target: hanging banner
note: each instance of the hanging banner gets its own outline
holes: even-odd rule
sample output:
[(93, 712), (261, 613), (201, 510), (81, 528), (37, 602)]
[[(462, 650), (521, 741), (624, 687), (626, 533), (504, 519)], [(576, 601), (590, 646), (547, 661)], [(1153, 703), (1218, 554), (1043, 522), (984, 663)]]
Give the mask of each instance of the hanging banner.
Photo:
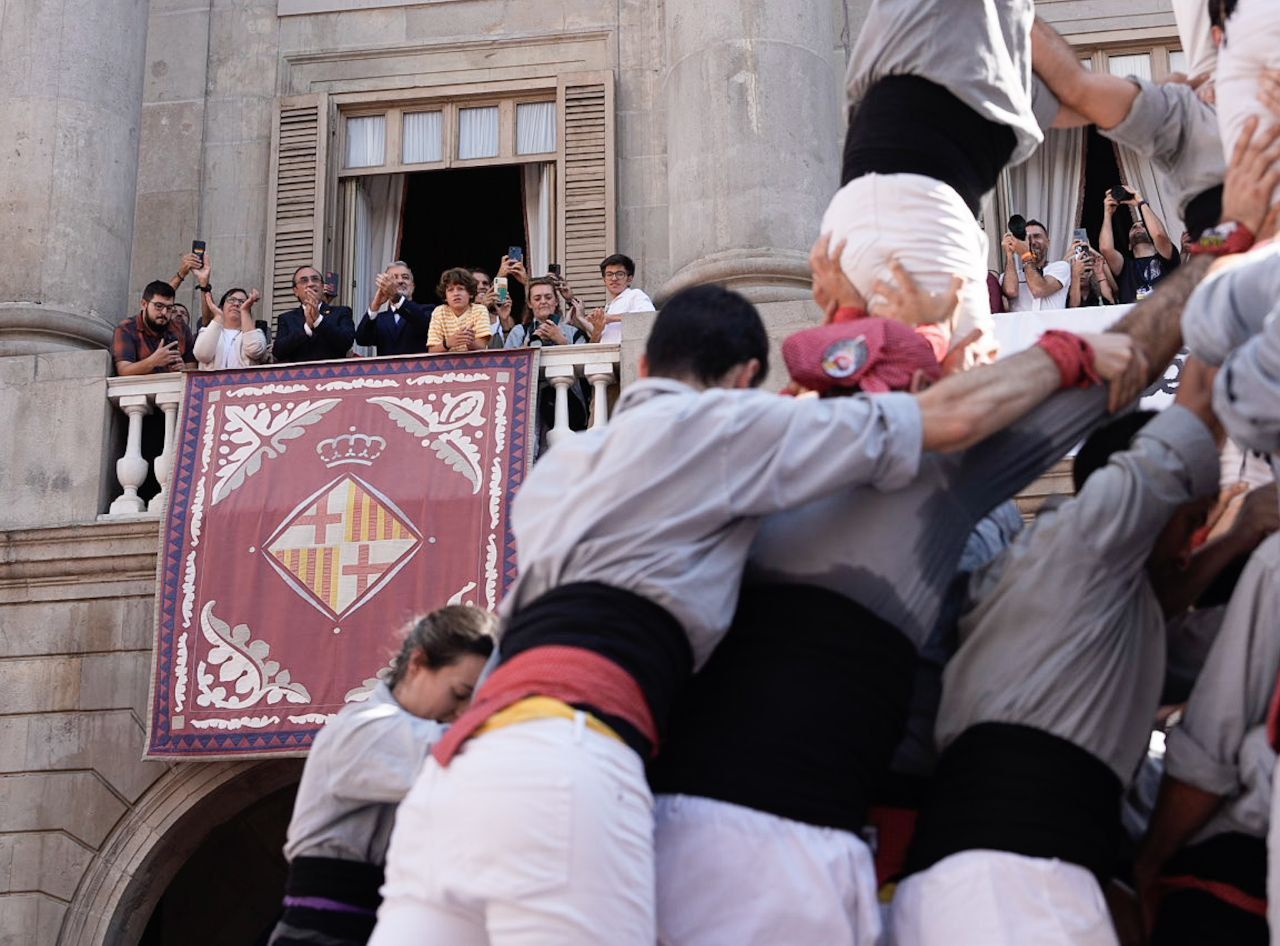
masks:
[(447, 603), (467, 603), (494, 610), (515, 574), (515, 550), (507, 519), (509, 503), (533, 460), (536, 417), (537, 350), (525, 349), (413, 358), (371, 359), (188, 374), (174, 445), (173, 470), (159, 562), (147, 756), (155, 758), (250, 758), (304, 753), (321, 726), (347, 703), (367, 698), (378, 671), (388, 664), (411, 620)]

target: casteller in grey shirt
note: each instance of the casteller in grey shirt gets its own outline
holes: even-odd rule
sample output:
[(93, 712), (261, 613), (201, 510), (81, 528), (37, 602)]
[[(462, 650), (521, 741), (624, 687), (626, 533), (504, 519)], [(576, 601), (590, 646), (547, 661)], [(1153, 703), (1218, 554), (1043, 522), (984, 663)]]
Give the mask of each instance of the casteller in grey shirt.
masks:
[(1267, 716), (1280, 670), (1280, 634), (1276, 634), (1280, 603), (1280, 533), (1264, 541), (1251, 557), (1235, 589), (1220, 630), (1188, 702), (1181, 722), (1170, 733), (1166, 741), (1165, 773), (1211, 794), (1223, 796), (1225, 803), (1193, 839), (1192, 844), (1232, 831), (1265, 838), (1271, 815), (1271, 789), (1276, 757), (1267, 737)]
[(436, 721), (420, 718), (401, 708), (385, 683), (380, 682), (366, 701), (348, 705), (321, 729), (311, 748), (297, 794), (284, 851), (289, 862), (298, 857), (320, 857), (356, 861), (381, 866), (385, 860), (396, 808), (412, 785), (432, 745), (444, 734), (446, 727)]
[(1165, 619), (1144, 567), (1157, 537), (1178, 506), (1218, 491), (1218, 451), (1212, 435), (1195, 413), (1176, 403), (1140, 430), (1129, 450), (1112, 456), (1109, 464), (1093, 473), (1075, 498), (1036, 520), (1002, 555), (972, 578), (970, 591), (976, 606), (959, 621), (960, 647), (945, 672), (935, 737), (942, 751), (964, 731), (985, 721), (1025, 725), (1068, 740), (1105, 763), (1127, 785), (1145, 752), (1165, 673)]
[(1013, 166), (1027, 160), (1044, 139), (1033, 109), (1030, 29), (1035, 15), (1033, 0), (874, 0), (852, 51), (846, 79), (849, 106), (856, 105), (876, 80), (893, 75), (913, 75), (945, 88), (984, 118), (1011, 128), (1018, 139), (1010, 162)]
[[(571, 582), (597, 582), (640, 595), (665, 608), (685, 629), (697, 669), (702, 666), (727, 629), (736, 606), (743, 566), (762, 517), (860, 483), (893, 490), (914, 480), (919, 466), (923, 436), (921, 413), (914, 396), (898, 393), (821, 400), (788, 398), (757, 390), (697, 389), (671, 378), (646, 378), (627, 386), (608, 425), (561, 440), (538, 461), (512, 504), (511, 518), (521, 572), (501, 605), (504, 619), (551, 589)], [(571, 503), (565, 501), (567, 486), (574, 490)]]

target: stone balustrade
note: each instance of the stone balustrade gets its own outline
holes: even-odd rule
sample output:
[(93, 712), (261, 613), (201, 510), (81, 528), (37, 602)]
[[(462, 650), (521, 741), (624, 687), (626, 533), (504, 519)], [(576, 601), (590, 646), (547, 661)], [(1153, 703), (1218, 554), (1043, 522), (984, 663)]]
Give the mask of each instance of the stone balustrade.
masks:
[[(116, 460), (114, 471), (120, 490), (99, 520), (114, 520), (133, 517), (159, 517), (164, 507), (173, 455), (177, 417), (182, 395), (182, 378), (179, 373), (134, 377), (111, 377), (107, 384), (107, 396), (125, 417), (127, 423), (123, 455)], [(618, 386), (620, 354), (619, 345), (597, 344), (593, 345), (559, 346), (544, 349), (539, 360), (540, 385), (550, 385), (554, 390), (554, 422), (546, 432), (547, 444), (553, 444), (569, 432), (569, 389), (580, 379), (585, 379), (592, 389), (589, 424), (593, 427), (607, 424), (610, 389)], [(164, 413), (164, 445), (156, 456), (147, 456), (143, 444), (143, 417), (156, 412)], [(153, 465), (162, 490), (147, 502), (138, 495)]]

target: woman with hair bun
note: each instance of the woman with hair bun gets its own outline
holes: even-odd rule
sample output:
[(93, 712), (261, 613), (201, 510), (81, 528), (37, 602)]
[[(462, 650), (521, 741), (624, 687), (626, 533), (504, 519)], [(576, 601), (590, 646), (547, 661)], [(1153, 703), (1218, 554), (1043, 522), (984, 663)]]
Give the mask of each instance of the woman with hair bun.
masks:
[(494, 616), (471, 606), (450, 605), (426, 615), (411, 629), (389, 672), (365, 702), (348, 705), (319, 732), (310, 751), (300, 783), (283, 853), (290, 862), (282, 915), (269, 939), (269, 946), (312, 944), (343, 946), (366, 943), (372, 931), (379, 906), (385, 856), (397, 805), (407, 792), (431, 748), (452, 721), (467, 708), (480, 673), (493, 649)]

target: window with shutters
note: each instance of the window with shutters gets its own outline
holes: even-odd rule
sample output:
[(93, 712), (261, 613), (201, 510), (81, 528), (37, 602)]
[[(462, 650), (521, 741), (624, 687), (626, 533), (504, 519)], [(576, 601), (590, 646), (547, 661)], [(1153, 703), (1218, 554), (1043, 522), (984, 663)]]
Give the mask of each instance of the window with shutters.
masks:
[[(298, 265), (309, 264), (343, 273), (341, 301), (362, 305), (374, 275), (398, 250), (405, 227), (441, 225), (439, 220), (403, 220), (407, 179), (422, 173), (508, 166), (518, 176), (515, 213), (524, 215), (529, 269), (534, 273), (555, 261), (588, 307), (605, 303), (598, 262), (615, 249), (613, 74), (587, 73), (517, 83), (490, 83), (421, 92), (325, 94), (282, 99), (277, 112), (267, 268), (272, 277), (273, 311), (292, 308), (291, 274)], [(484, 226), (463, 213), (463, 226)], [(418, 286), (435, 281), (424, 274)]]

